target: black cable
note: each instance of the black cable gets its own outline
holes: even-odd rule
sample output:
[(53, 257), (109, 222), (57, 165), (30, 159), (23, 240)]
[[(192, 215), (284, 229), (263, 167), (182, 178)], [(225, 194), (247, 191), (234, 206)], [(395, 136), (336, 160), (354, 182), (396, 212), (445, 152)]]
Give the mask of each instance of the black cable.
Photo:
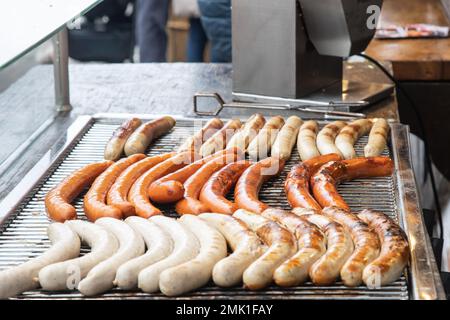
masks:
[(442, 240), (443, 238), (444, 230), (442, 218), (442, 213), (437, 191), (436, 185), (435, 178), (432, 166), (431, 155), (427, 137), (422, 119), (420, 116), (418, 109), (413, 100), (407, 93), (401, 84), (387, 71), (385, 67), (380, 64), (377, 60), (365, 54), (361, 53), (357, 55), (369, 61), (378, 67), (395, 85), (404, 96), (407, 100), (413, 110), (418, 122), (419, 126), (419, 130), (422, 135), (424, 141), (425, 153), (425, 161), (430, 177), (435, 205), (436, 212), (438, 220), (439, 230), (439, 239)]

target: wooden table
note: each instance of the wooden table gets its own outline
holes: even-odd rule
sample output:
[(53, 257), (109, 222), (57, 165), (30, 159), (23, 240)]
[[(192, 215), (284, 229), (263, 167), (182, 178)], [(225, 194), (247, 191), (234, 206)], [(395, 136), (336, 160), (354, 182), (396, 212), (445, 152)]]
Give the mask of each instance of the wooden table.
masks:
[[(392, 62), (394, 75), (399, 80), (420, 80), (431, 81), (450, 80), (450, 38), (439, 39), (404, 39), (382, 40), (374, 39), (365, 52), (378, 60)], [(426, 23), (445, 26), (449, 26), (450, 22), (445, 13), (444, 7), (440, 0), (384, 0), (382, 11), (380, 19), (381, 26), (387, 26), (393, 24), (398, 24), (402, 25), (416, 23)]]

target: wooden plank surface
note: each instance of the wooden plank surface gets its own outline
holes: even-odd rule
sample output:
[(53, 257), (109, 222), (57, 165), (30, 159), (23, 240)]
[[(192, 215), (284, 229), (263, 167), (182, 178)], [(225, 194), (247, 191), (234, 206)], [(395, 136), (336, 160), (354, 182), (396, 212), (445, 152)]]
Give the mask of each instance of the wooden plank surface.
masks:
[[(386, 40), (373, 39), (366, 51), (367, 54), (379, 60), (392, 62), (395, 77), (400, 80), (432, 80), (437, 81), (450, 79), (450, 38), (443, 39), (408, 39)], [(397, 24), (426, 23), (446, 26), (450, 24), (445, 12), (444, 7), (440, 0), (385, 0), (383, 6), (380, 20), (381, 26), (387, 26), (391, 24)]]

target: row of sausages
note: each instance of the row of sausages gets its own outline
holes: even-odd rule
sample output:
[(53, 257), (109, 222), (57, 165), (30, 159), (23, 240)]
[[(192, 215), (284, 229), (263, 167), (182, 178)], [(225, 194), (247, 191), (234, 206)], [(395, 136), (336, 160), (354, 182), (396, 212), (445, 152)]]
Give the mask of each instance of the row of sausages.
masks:
[[(53, 246), (40, 256), (20, 265), (0, 272), (0, 298), (7, 298), (29, 290), (40, 288), (52, 291), (78, 289), (84, 296), (95, 296), (116, 287), (127, 290), (139, 289), (148, 293), (160, 292), (169, 296), (177, 296), (202, 287), (212, 279), (217, 286), (230, 287), (243, 284), (245, 288), (252, 290), (262, 289), (273, 283), (285, 287), (300, 285), (309, 279), (316, 285), (330, 285), (340, 277), (345, 285), (354, 287), (364, 283), (370, 288), (377, 288), (395, 281), (402, 273), (409, 259), (408, 243), (403, 232), (393, 220), (381, 213), (365, 209), (357, 215), (334, 207), (327, 207), (321, 213), (310, 209), (295, 209), (291, 212), (274, 209), (267, 209), (259, 215), (239, 208), (232, 216), (214, 213), (204, 213), (198, 216), (184, 215), (179, 220), (158, 215), (149, 219), (130, 217), (123, 221), (111, 218), (100, 218), (94, 223), (78, 220), (50, 224), (47, 231)], [(90, 252), (80, 257), (80, 247), (81, 239), (91, 247)], [(227, 243), (232, 252), (227, 254)]]

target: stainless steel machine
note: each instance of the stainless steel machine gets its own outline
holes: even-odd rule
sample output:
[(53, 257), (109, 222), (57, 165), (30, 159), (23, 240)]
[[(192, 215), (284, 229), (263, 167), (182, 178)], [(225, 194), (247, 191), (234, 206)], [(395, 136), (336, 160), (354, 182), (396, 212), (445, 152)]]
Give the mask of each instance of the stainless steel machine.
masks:
[(350, 56), (364, 51), (375, 33), (375, 25), (369, 22), (376, 20), (376, 11), (371, 15), (367, 13), (376, 8), (381, 9), (382, 0), (283, 0), (275, 2), (271, 0), (232, 0), (232, 23), (233, 97), (235, 101), (275, 104), (279, 103), (293, 105), (331, 106), (344, 111), (352, 111), (376, 102), (392, 93), (394, 87), (390, 84), (360, 83), (343, 81), (343, 59)]

